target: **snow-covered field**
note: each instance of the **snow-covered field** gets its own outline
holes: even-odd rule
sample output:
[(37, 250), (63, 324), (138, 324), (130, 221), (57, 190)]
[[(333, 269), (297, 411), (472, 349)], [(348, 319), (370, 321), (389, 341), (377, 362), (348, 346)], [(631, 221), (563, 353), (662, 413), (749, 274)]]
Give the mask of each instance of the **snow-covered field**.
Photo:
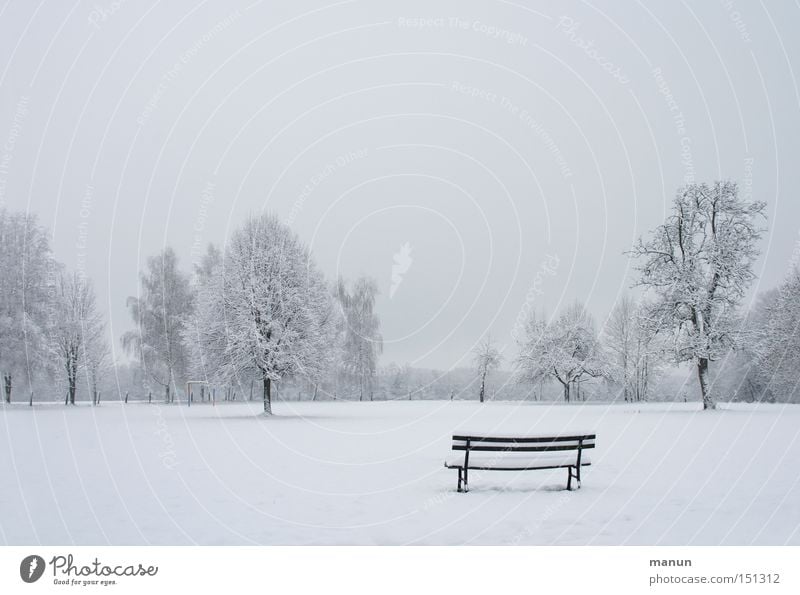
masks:
[[(697, 405), (585, 405), (436, 402), (312, 403), (275, 403), (273, 418), (260, 417), (258, 403), (186, 406), (106, 403), (97, 408), (16, 405), (0, 410), (0, 540), (7, 544), (749, 544), (800, 544), (800, 406), (739, 405), (712, 412), (700, 412)], [(597, 431), (598, 445), (580, 491), (564, 492), (566, 471), (471, 473), (471, 493), (455, 493), (456, 472), (442, 467), (454, 429), (543, 434), (574, 429)]]

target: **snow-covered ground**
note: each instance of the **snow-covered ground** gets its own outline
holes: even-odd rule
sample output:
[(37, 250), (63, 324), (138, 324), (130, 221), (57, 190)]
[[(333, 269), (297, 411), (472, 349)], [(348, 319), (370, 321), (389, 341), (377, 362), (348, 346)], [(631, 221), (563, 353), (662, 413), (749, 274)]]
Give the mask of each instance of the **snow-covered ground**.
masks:
[[(800, 544), (800, 406), (739, 405), (712, 412), (700, 412), (697, 405), (563, 405), (559, 404), (434, 402), (319, 403), (275, 403), (273, 418), (261, 417), (258, 403), (186, 406), (106, 403), (97, 408), (40, 405), (32, 409), (18, 404), (0, 410), (0, 541), (9, 544), (752, 544)], [(471, 493), (455, 493), (456, 471), (442, 468), (454, 429), (544, 434), (575, 429), (597, 431), (598, 445), (580, 491), (564, 492), (566, 471), (471, 473)]]

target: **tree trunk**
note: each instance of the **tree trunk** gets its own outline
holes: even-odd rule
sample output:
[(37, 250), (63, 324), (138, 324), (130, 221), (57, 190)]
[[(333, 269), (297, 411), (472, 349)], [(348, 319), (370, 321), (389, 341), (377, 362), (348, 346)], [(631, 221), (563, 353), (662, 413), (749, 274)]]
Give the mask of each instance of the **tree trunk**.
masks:
[(698, 377), (700, 385), (704, 410), (712, 409), (716, 409), (716, 404), (710, 389), (708, 378), (708, 374), (709, 360), (706, 358), (700, 358), (698, 361)]
[(570, 382), (565, 382), (561, 384), (563, 385), (565, 402), (568, 403), (570, 402)]
[(11, 403), (12, 383), (12, 375), (9, 373), (3, 375), (4, 386), (5, 402), (7, 403)]
[(77, 374), (76, 366), (73, 365), (69, 372), (69, 376), (68, 380), (69, 386), (69, 402), (71, 405), (75, 405), (76, 382), (76, 378)]
[(482, 375), (479, 399), (480, 403), (484, 403), (485, 387), (485, 383), (486, 373), (485, 371)]
[(168, 405), (170, 402), (170, 386), (168, 382), (165, 386), (165, 400)]
[(263, 378), (263, 399), (264, 411), (265, 415), (272, 415), (271, 406), (271, 381), (268, 376), (264, 375)]
[(642, 375), (642, 379), (640, 384), (639, 399), (641, 401), (645, 401), (647, 397), (648, 388), (649, 372), (649, 358), (645, 357), (643, 366)]

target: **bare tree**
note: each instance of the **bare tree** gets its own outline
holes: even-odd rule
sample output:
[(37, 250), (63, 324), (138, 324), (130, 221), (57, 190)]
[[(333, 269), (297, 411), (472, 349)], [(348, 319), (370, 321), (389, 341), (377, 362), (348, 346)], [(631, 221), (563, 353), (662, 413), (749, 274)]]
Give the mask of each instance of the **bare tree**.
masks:
[(580, 390), (580, 383), (592, 378), (608, 376), (607, 364), (599, 342), (594, 321), (583, 305), (575, 303), (564, 311), (556, 320), (550, 322), (531, 317), (526, 324), (520, 345), (520, 353), (516, 362), (516, 375), (521, 381), (534, 382), (549, 378), (556, 380), (562, 386), (565, 402), (570, 402), (573, 389)]
[(149, 379), (165, 389), (165, 401), (170, 402), (174, 399), (172, 389), (176, 389), (185, 374), (188, 361), (188, 354), (184, 340), (186, 322), (192, 314), (194, 296), (188, 275), (179, 270), (176, 254), (168, 246), (158, 255), (148, 258), (146, 271), (141, 274), (141, 287), (139, 297), (128, 297), (128, 307), (137, 328), (124, 334), (122, 340), (124, 349), (136, 356)]
[(496, 369), (500, 366), (502, 359), (500, 352), (493, 344), (489, 335), (473, 349), (473, 357), (474, 365), (477, 370), (480, 379), (479, 400), (482, 404), (485, 399), (485, 393), (486, 379), (488, 374)]
[(86, 373), (86, 378), (93, 405), (99, 404), (99, 385), (102, 374), (112, 366), (110, 346), (107, 337), (107, 329), (104, 321), (98, 316), (96, 323), (84, 326), (84, 366)]
[(650, 323), (658, 329), (671, 335), (675, 362), (693, 361), (696, 365), (704, 409), (714, 409), (716, 404), (709, 380), (709, 362), (717, 359), (737, 343), (738, 321), (736, 313), (744, 294), (754, 277), (752, 265), (758, 254), (756, 245), (764, 230), (757, 223), (764, 217), (765, 203), (749, 202), (740, 198), (736, 184), (728, 181), (719, 181), (712, 184), (691, 184), (680, 189), (674, 201), (673, 212), (646, 240), (640, 238), (631, 253), (639, 260), (640, 284), (651, 291), (656, 297), (649, 315)]
[(294, 233), (275, 216), (267, 214), (259, 217), (251, 217), (233, 235), (227, 247), (223, 264), (215, 278), (203, 288), (198, 297), (196, 334), (209, 377), (233, 383), (243, 375), (257, 373), (262, 380), (264, 412), (270, 415), (272, 383), (288, 376), (313, 376), (317, 370), (331, 365), (328, 347), (332, 342), (335, 330), (332, 297), (323, 277), (312, 260), (308, 250)]
[(747, 385), (753, 400), (776, 400), (794, 402), (800, 401), (800, 388), (798, 384), (798, 369), (800, 369), (800, 268), (795, 265), (779, 287), (762, 295), (752, 313), (748, 316), (749, 340), (742, 352), (748, 355), (749, 363), (745, 368), (746, 376), (740, 381)]
[(223, 256), (221, 251), (212, 242), (207, 245), (206, 251), (194, 265), (193, 270), (193, 277), (192, 281), (194, 286), (201, 286), (210, 282), (218, 271), (222, 264)]
[[(209, 243), (205, 253), (194, 263), (191, 287), (193, 294), (193, 299), (197, 305), (204, 294), (221, 291), (218, 285), (222, 273), (223, 255), (217, 247)], [(195, 380), (200, 379), (208, 381), (209, 375), (202, 341), (200, 325), (204, 323), (200, 315), (200, 310), (198, 306), (184, 321), (183, 340), (188, 354), (187, 371), (191, 378)]]
[(0, 366), (5, 402), (11, 403), (14, 374), (27, 374), (29, 385), (35, 369), (47, 352), (46, 329), (49, 320), (56, 265), (52, 258), (47, 231), (37, 223), (35, 216), (21, 213), (12, 213), (0, 208)]
[(646, 307), (642, 307), (629, 295), (624, 295), (616, 303), (604, 331), (604, 343), (609, 354), (612, 377), (619, 381), (626, 401), (642, 401), (647, 399), (652, 379), (659, 367), (659, 347), (652, 329), (645, 319)]
[(88, 366), (102, 363), (97, 358), (102, 354), (105, 340), (103, 319), (97, 308), (95, 296), (91, 283), (77, 273), (60, 275), (57, 286), (55, 311), (56, 315), (48, 331), (52, 352), (66, 378), (67, 386), (67, 402), (74, 405), (79, 370)]
[(337, 286), (337, 296), (341, 308), (344, 325), (342, 357), (342, 369), (347, 376), (355, 376), (358, 383), (359, 401), (363, 400), (366, 394), (372, 401), (374, 386), (374, 379), (380, 355), (383, 349), (383, 342), (380, 330), (380, 320), (375, 310), (375, 304), (378, 288), (375, 280), (367, 277), (361, 277), (354, 282), (351, 289), (343, 279), (339, 279)]

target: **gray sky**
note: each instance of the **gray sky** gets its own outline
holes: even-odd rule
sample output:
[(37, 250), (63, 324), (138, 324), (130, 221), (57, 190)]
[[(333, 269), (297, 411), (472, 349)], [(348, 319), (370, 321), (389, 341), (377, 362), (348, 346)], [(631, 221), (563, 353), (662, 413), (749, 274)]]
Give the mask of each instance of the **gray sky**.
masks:
[(137, 291), (137, 272), (144, 259), (169, 242), (188, 268), (198, 245), (221, 243), (246, 214), (273, 209), (309, 243), (327, 276), (368, 274), (378, 279), (385, 346), (384, 361), (435, 367), (459, 365), (485, 331), (512, 350), (515, 321), (527, 308), (552, 312), (576, 298), (586, 302), (601, 322), (632, 278), (625, 252), (636, 236), (659, 223), (676, 188), (688, 180), (736, 179), (744, 193), (769, 202), (770, 228), (758, 267), (761, 289), (775, 285), (784, 276), (797, 243), (800, 220), (800, 96), (795, 74), (800, 56), (800, 6), (791, 2), (562, 2), (548, 4), (498, 1), (448, 2), (145, 2), (96, 0), (82, 3), (15, 1), (0, 6), (0, 203), (10, 209), (34, 211), (53, 232), (56, 255), (71, 267), (86, 268), (106, 306), (117, 351), (119, 335), (131, 326), (124, 299)]

